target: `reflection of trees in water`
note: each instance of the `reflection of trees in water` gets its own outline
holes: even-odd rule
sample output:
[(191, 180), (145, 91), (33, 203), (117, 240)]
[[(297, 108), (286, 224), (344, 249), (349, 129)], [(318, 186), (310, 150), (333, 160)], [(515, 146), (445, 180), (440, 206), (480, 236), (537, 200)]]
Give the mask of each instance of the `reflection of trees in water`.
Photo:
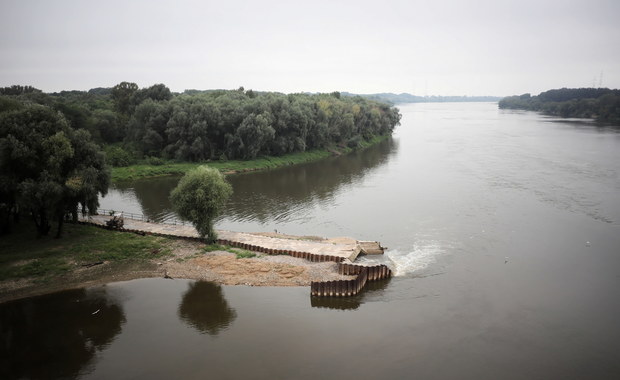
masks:
[(388, 279), (375, 281), (369, 282), (368, 281), (362, 292), (355, 296), (349, 297), (311, 297), (311, 306), (313, 307), (334, 309), (341, 310), (356, 310), (364, 303), (364, 299), (374, 294), (372, 293), (383, 291), (387, 286), (390, 280)]
[[(388, 162), (389, 158), (396, 153), (398, 146), (397, 142), (391, 138), (366, 149), (341, 156), (310, 163), (254, 173), (228, 176), (234, 190), (233, 194), (219, 220), (230, 218), (234, 220), (258, 220), (263, 222), (271, 218), (281, 218), (315, 203), (324, 204), (330, 200), (337, 191), (360, 182), (366, 175)], [(121, 192), (134, 192), (145, 216), (156, 220), (173, 212), (168, 198), (171, 190), (178, 184), (179, 176), (144, 179), (116, 184), (115, 189)]]
[(315, 204), (327, 204), (338, 191), (357, 184), (367, 175), (387, 162), (397, 149), (397, 142), (389, 139), (369, 148), (339, 157), (334, 157), (316, 162), (245, 175), (229, 176), (229, 180), (233, 186), (234, 192), (228, 203), (227, 207), (220, 219), (228, 218), (239, 221), (248, 220), (257, 220), (264, 222), (271, 218), (279, 219)]
[(236, 312), (228, 306), (220, 285), (211, 282), (197, 281), (189, 284), (189, 288), (183, 296), (178, 312), (179, 316), (182, 320), (202, 333), (206, 333), (212, 335), (216, 335), (222, 330), (227, 328), (236, 317)]
[(92, 364), (95, 354), (108, 346), (121, 331), (125, 316), (121, 305), (107, 295), (105, 288), (88, 290), (81, 289), (62, 292), (44, 296), (15, 301), (0, 305), (0, 379), (25, 378), (40, 379), (47, 378), (70, 378), (78, 376), (83, 369)]
[(166, 177), (148, 178), (133, 181), (121, 182), (114, 185), (114, 188), (122, 193), (128, 192), (133, 193), (140, 204), (143, 214), (151, 219), (158, 220), (163, 216), (173, 212), (169, 199), (170, 193), (179, 182), (180, 176), (164, 176)]

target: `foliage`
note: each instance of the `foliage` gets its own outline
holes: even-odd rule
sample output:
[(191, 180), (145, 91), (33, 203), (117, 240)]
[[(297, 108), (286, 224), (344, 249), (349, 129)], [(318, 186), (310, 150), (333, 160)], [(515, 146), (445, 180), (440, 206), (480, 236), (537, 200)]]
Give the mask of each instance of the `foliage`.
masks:
[(12, 85), (14, 86), (0, 88), (0, 95), (20, 95), (28, 93), (41, 93), (41, 90), (35, 88), (31, 86)]
[(233, 253), (235, 254), (237, 259), (250, 258), (256, 257), (257, 255), (256, 253), (241, 249), (231, 247), (226, 245), (214, 244), (208, 244), (202, 249), (206, 252), (223, 251)]
[(245, 250), (238, 249), (234, 249), (234, 253), (235, 253), (237, 259), (239, 259), (252, 258), (257, 256), (256, 253)]
[[(166, 161), (161, 165), (154, 166), (146, 162), (125, 167), (114, 167), (112, 170), (112, 181), (118, 181), (140, 178), (168, 175), (180, 175), (184, 174), (188, 171), (202, 165), (206, 165), (217, 169), (223, 173), (236, 173), (260, 170), (269, 169), (314, 161), (328, 157), (335, 151), (342, 153), (348, 152), (348, 149), (340, 148), (339, 149), (323, 150), (315, 150), (297, 153), (293, 153), (275, 157), (263, 157), (252, 160), (242, 160), (214, 161), (198, 163)], [(361, 145), (366, 146), (383, 138), (379, 137)]]
[(188, 172), (180, 181), (176, 188), (171, 192), (170, 199), (172, 204), (179, 216), (193, 223), (202, 238), (205, 238), (211, 242), (215, 241), (217, 237), (213, 227), (213, 220), (219, 213), (232, 193), (232, 188), (221, 173), (215, 169), (205, 166), (201, 166)]
[(114, 103), (115, 110), (119, 113), (123, 115), (127, 115), (131, 112), (132, 100), (133, 96), (138, 90), (137, 84), (129, 82), (122, 82), (112, 88), (111, 95), (112, 99)]
[(136, 160), (133, 156), (131, 152), (124, 148), (118, 145), (107, 145), (103, 148), (106, 155), (106, 160), (107, 164), (113, 167), (125, 167), (136, 163)]
[(15, 97), (4, 96), (0, 96), (0, 113), (9, 111), (16, 110), (23, 108), (23, 104), (19, 101), (15, 99), (13, 98)]
[(149, 165), (157, 166), (164, 165), (165, 163), (165, 162), (162, 158), (156, 157), (147, 157), (147, 159), (146, 160)]
[[(222, 170), (245, 170), (308, 161), (308, 157), (289, 159), (291, 155), (312, 152), (310, 157), (317, 157), (317, 152), (359, 147), (377, 136), (388, 136), (399, 122), (400, 116), (397, 109), (384, 103), (357, 96), (345, 96), (337, 92), (329, 94), (283, 94), (240, 89), (234, 90), (188, 90), (181, 94), (173, 94), (163, 83), (143, 88), (132, 82), (122, 82), (112, 88), (97, 88), (86, 91), (64, 91), (48, 94), (27, 86), (15, 86), (4, 88), (0, 100), (0, 113), (17, 110), (39, 104), (60, 112), (71, 129), (85, 129), (89, 132), (93, 141), (104, 146), (109, 165), (120, 168), (141, 163), (159, 166), (154, 168), (133, 167), (117, 171), (123, 178), (170, 173), (182, 173), (194, 165), (186, 165), (180, 170), (178, 161), (215, 164), (224, 161), (231, 168)], [(248, 165), (238, 160), (253, 160)]]
[(50, 229), (50, 220), (58, 220), (58, 229), (57, 236), (60, 236), (64, 217), (68, 211), (77, 219), (77, 209), (80, 204), (83, 212), (96, 210), (98, 206), (98, 194), (106, 195), (110, 177), (103, 154), (91, 140), (89, 133), (83, 130), (72, 130), (63, 115), (46, 106), (31, 105), (19, 110), (0, 113), (0, 203), (2, 212), (3, 228), (8, 228), (10, 214), (15, 214), (22, 210), (30, 213), (37, 227), (39, 235), (47, 235)]
[(532, 96), (528, 94), (517, 96), (506, 97), (499, 102), (499, 107), (503, 109), (520, 109), (538, 111), (551, 115), (565, 117), (594, 118), (600, 121), (605, 122), (620, 123), (620, 90), (612, 90), (605, 88), (585, 88), (573, 89), (563, 88), (546, 91), (541, 93), (537, 96)]

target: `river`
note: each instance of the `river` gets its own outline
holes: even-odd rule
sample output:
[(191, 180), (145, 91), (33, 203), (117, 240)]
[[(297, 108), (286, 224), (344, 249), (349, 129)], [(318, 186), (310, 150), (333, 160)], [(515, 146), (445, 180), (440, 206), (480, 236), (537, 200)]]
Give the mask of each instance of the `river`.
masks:
[[(389, 248), (384, 257), (368, 259), (384, 262), (395, 270), (396, 276), (346, 300), (312, 300), (308, 288), (257, 288), (181, 280), (146, 279), (60, 293), (2, 304), (2, 332), (15, 335), (7, 377), (77, 377), (86, 379), (127, 378), (359, 378), (509, 379), (620, 378), (620, 225), (620, 127), (598, 125), (588, 120), (551, 118), (537, 113), (499, 110), (495, 103), (431, 103), (400, 106), (403, 120), (391, 139), (366, 150), (313, 163), (257, 173), (229, 176), (235, 193), (215, 227), (241, 231), (272, 231), (302, 235), (345, 236), (378, 241)], [(143, 213), (156, 221), (173, 216), (166, 196), (179, 179), (171, 177), (117, 184), (101, 202), (103, 208)]]

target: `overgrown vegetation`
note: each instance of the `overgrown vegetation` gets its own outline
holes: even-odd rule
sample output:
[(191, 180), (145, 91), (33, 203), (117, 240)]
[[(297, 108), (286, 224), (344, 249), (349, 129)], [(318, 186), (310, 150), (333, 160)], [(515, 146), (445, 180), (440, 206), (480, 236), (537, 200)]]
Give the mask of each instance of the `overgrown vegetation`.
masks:
[(314, 161), (331, 156), (330, 152), (326, 150), (317, 150), (300, 153), (293, 153), (278, 157), (265, 157), (249, 160), (212, 161), (198, 162), (178, 162), (174, 160), (166, 160), (160, 165), (155, 166), (147, 164), (138, 164), (125, 167), (116, 167), (112, 169), (112, 180), (115, 181), (166, 175), (175, 175), (184, 174), (190, 170), (198, 167), (204, 165), (217, 169), (223, 173), (239, 172), (269, 169), (284, 166)]
[(95, 227), (76, 224), (67, 224), (64, 239), (56, 239), (49, 237), (43, 237), (36, 239), (32, 239), (33, 228), (31, 224), (20, 223), (16, 225), (12, 234), (0, 238), (0, 281), (30, 277), (34, 277), (39, 281), (45, 281), (74, 269), (104, 261), (115, 262), (130, 262), (165, 257), (171, 253), (166, 244), (168, 239), (161, 237), (143, 236), (127, 233), (118, 233)]
[(214, 243), (210, 244), (208, 244), (203, 247), (203, 250), (206, 252), (223, 251), (227, 251), (231, 248), (228, 246), (222, 245)]
[(237, 259), (250, 258), (257, 257), (257, 254), (253, 252), (245, 250), (224, 245), (214, 244), (209, 244), (203, 248), (205, 252), (224, 251), (229, 252), (235, 254)]
[(99, 194), (105, 195), (110, 179), (108, 165), (116, 167), (114, 178), (119, 180), (150, 176), (185, 173), (205, 162), (224, 173), (268, 168), (315, 160), (337, 152), (346, 152), (390, 135), (400, 119), (398, 109), (383, 103), (359, 97), (341, 97), (339, 92), (328, 94), (286, 94), (235, 90), (198, 91), (190, 90), (174, 95), (163, 83), (140, 89), (135, 83), (123, 82), (112, 88), (97, 88), (87, 91), (65, 91), (49, 94), (29, 86), (0, 87), (0, 234), (10, 232), (12, 221), (27, 218), (34, 221), (39, 235), (48, 235), (53, 221), (57, 223), (57, 237), (61, 234), (63, 223), (69, 217), (76, 221), (78, 212), (93, 213), (97, 210)]
[(38, 235), (43, 236), (47, 235), (51, 228), (50, 221), (57, 221), (57, 237), (60, 237), (64, 220), (67, 215), (72, 215), (73, 220), (77, 220), (78, 206), (85, 212), (95, 212), (98, 206), (98, 195), (107, 193), (110, 176), (105, 161), (105, 157), (86, 131), (72, 129), (63, 115), (49, 107), (40, 105), (26, 105), (20, 108), (0, 113), (0, 234), (10, 231), (12, 220), (19, 219), (21, 213), (24, 218), (31, 216), (37, 228)]
[(177, 175), (184, 174), (190, 170), (198, 167), (204, 165), (217, 169), (223, 173), (234, 173), (269, 169), (273, 169), (279, 167), (316, 161), (330, 156), (335, 153), (342, 154), (350, 153), (355, 148), (365, 148), (384, 140), (390, 136), (377, 136), (368, 141), (362, 140), (354, 147), (333, 147), (328, 150), (317, 150), (287, 154), (282, 156), (274, 157), (263, 157), (252, 160), (208, 161), (195, 163), (187, 162), (178, 162), (174, 160), (166, 160), (160, 165), (138, 164), (125, 167), (116, 167), (112, 168), (111, 175), (112, 181), (118, 181), (167, 175)]
[(236, 258), (239, 259), (252, 258), (257, 256), (256, 253), (245, 250), (237, 249), (233, 249), (234, 253), (236, 254)]
[(537, 96), (532, 96), (528, 94), (506, 97), (499, 102), (499, 108), (506, 109), (519, 109), (537, 111), (551, 115), (563, 117), (592, 118), (602, 122), (620, 123), (620, 90), (614, 90), (606, 88), (585, 88), (573, 89), (563, 88), (546, 91), (541, 93)]
[(18, 107), (22, 104), (41, 104), (61, 112), (73, 128), (88, 130), (97, 143), (113, 146), (105, 150), (113, 166), (126, 166), (154, 157), (152, 164), (157, 164), (159, 159), (195, 162), (208, 160), (217, 161), (254, 159), (263, 156), (280, 156), (291, 153), (324, 149), (332, 145), (350, 146), (377, 136), (388, 135), (399, 122), (400, 116), (397, 109), (386, 104), (360, 97), (341, 97), (339, 92), (328, 94), (288, 94), (248, 91), (243, 89), (204, 91), (188, 90), (181, 94), (173, 94), (163, 83), (140, 89), (135, 83), (123, 82), (112, 88), (83, 91), (63, 91), (59, 93), (47, 94), (31, 87), (15, 86), (0, 89), (0, 112)]

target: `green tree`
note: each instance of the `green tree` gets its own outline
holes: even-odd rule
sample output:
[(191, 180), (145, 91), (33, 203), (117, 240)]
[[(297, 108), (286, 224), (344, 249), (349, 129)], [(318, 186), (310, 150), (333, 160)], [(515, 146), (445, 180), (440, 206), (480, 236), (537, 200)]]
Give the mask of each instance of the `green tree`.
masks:
[(136, 107), (134, 113), (129, 121), (127, 134), (129, 142), (135, 142), (144, 154), (150, 156), (159, 156), (160, 153), (167, 144), (166, 126), (170, 116), (171, 109), (167, 103), (154, 101), (150, 99), (147, 99)]
[[(29, 212), (36, 226), (39, 235), (47, 235), (51, 229), (50, 222), (54, 220), (58, 221), (57, 238), (61, 234), (64, 217), (68, 212), (77, 217), (77, 207), (81, 203), (83, 212), (94, 212), (98, 206), (98, 194), (105, 195), (109, 184), (109, 173), (105, 164), (105, 157), (91, 140), (89, 133), (83, 130), (72, 130), (63, 116), (49, 107), (34, 105), (20, 110), (7, 112), (0, 114), (0, 205), (5, 214), (14, 214), (22, 211)], [(7, 215), (3, 215), (5, 222), (10, 220)]]
[(186, 173), (177, 186), (170, 194), (170, 199), (174, 208), (181, 218), (188, 220), (194, 225), (202, 238), (206, 238), (210, 242), (216, 241), (217, 236), (213, 226), (213, 221), (221, 211), (232, 192), (232, 187), (218, 170), (205, 166), (201, 166)]
[(163, 84), (156, 84), (150, 87), (141, 89), (135, 92), (132, 97), (131, 102), (133, 106), (137, 106), (146, 99), (150, 99), (156, 101), (166, 101), (172, 99), (172, 94), (169, 88)]
[(112, 99), (114, 103), (116, 110), (120, 113), (124, 115), (129, 115), (131, 111), (132, 105), (132, 99), (134, 95), (138, 90), (138, 86), (136, 83), (126, 82), (121, 82), (121, 83), (113, 87), (111, 93)]
[(242, 143), (242, 157), (246, 159), (252, 159), (257, 157), (275, 136), (275, 131), (271, 124), (272, 116), (268, 113), (264, 113), (259, 115), (251, 114), (249, 115), (243, 120), (236, 133)]
[(105, 143), (114, 143), (122, 141), (125, 134), (125, 131), (116, 113), (110, 110), (102, 110), (100, 109), (93, 112), (93, 128), (97, 131), (101, 138)]
[(0, 88), (0, 95), (19, 95), (29, 93), (41, 93), (42, 91), (31, 86), (13, 85), (14, 86)]

